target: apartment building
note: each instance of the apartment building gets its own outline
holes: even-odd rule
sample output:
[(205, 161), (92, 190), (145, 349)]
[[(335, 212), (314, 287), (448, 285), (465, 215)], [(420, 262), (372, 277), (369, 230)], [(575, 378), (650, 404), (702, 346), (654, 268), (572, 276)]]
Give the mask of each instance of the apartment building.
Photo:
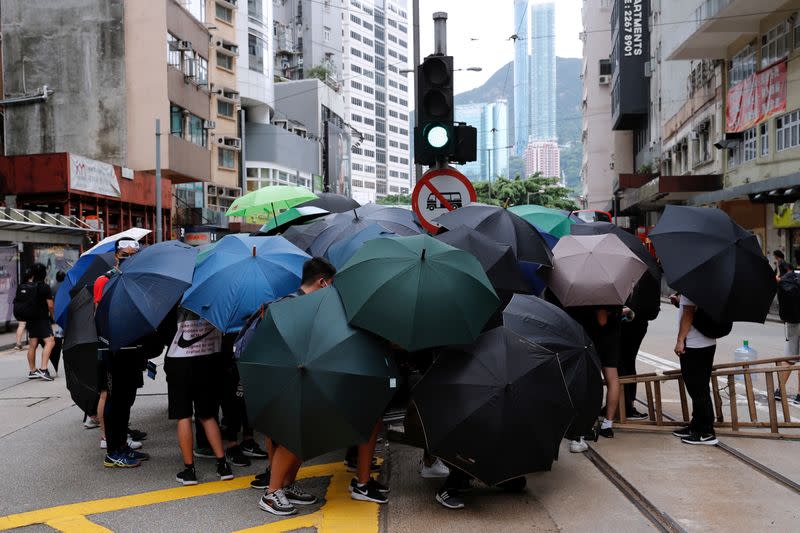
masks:
[(531, 141), (527, 145), (523, 155), (526, 176), (530, 176), (538, 173), (545, 177), (560, 177), (560, 151), (557, 143), (550, 141)]

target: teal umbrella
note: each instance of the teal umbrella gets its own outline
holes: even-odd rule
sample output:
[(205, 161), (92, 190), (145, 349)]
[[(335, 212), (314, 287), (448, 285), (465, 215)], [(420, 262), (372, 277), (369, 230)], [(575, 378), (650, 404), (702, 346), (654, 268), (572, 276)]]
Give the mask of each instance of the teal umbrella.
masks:
[(538, 205), (518, 205), (509, 208), (509, 211), (519, 216), (540, 230), (550, 234), (557, 238), (560, 238), (570, 234), (570, 227), (575, 224), (574, 220), (570, 218), (569, 212), (564, 212)]
[(367, 441), (374, 427), (396, 390), (398, 372), (389, 355), (389, 347), (377, 338), (349, 326), (341, 300), (335, 288), (329, 287), (310, 294), (273, 303), (242, 354), (239, 367), (250, 419), (254, 427), (271, 437), (304, 460), (341, 448)]
[(405, 237), (379, 238), (366, 242), (336, 276), (334, 282), (341, 295), (350, 323), (385, 338), (409, 351), (414, 351), (431, 347), (472, 342), (480, 333), (498, 306), (500, 301), (478, 260), (467, 252), (455, 248), (426, 235)]

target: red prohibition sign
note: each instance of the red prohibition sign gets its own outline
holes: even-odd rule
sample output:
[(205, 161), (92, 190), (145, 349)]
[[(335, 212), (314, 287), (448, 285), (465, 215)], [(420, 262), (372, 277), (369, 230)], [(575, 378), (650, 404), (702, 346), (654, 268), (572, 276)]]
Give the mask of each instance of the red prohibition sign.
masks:
[(461, 173), (454, 169), (450, 168), (444, 168), (440, 169), (432, 169), (425, 173), (417, 183), (412, 193), (412, 208), (423, 226), (430, 232), (434, 234), (437, 233), (440, 227), (432, 222), (432, 213), (427, 209), (421, 207), (423, 203), (427, 203), (427, 195), (422, 199), (422, 190), (427, 187), (436, 198), (440, 205), (451, 211), (457, 208), (442, 193), (436, 183), (436, 178), (444, 176), (452, 178), (448, 180), (452, 183), (452, 179), (457, 180), (466, 191), (469, 201), (462, 204), (463, 206), (477, 201), (477, 195), (469, 179)]

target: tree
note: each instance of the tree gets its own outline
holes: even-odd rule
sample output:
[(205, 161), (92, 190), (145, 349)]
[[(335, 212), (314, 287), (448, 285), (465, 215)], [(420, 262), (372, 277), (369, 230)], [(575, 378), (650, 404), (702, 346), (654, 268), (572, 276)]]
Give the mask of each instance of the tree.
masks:
[(511, 179), (503, 177), (498, 178), (492, 182), (483, 181), (474, 183), (479, 202), (506, 207), (517, 205), (534, 204), (556, 209), (575, 210), (579, 208), (570, 196), (571, 190), (560, 185), (557, 178), (546, 178), (537, 174), (525, 179)]
[(509, 164), (508, 175), (514, 179), (521, 178), (526, 175), (525, 166), (523, 158), (515, 156), (509, 157)]
[(385, 205), (411, 205), (411, 199), (410, 195), (390, 195), (383, 198), (377, 200), (376, 204)]
[(321, 64), (307, 70), (305, 74), (306, 79), (316, 78), (324, 82), (327, 80), (331, 73), (331, 69), (326, 66)]

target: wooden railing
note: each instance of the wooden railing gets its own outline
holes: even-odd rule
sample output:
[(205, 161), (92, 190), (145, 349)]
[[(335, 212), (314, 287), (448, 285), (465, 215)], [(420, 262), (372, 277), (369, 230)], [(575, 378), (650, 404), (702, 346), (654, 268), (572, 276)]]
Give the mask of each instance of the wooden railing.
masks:
[[(800, 370), (800, 356), (786, 357), (715, 365), (712, 369), (711, 388), (715, 414), (715, 428), (718, 434), (740, 436), (800, 439), (800, 420), (792, 418), (786, 387), (780, 378), (781, 373)], [(619, 425), (632, 429), (663, 431), (672, 431), (675, 426), (685, 426), (690, 420), (690, 407), (684, 382), (679, 369), (662, 372), (620, 377)], [(626, 418), (624, 385), (632, 383), (643, 385), (645, 391), (648, 420), (630, 420)], [(662, 392), (665, 386), (677, 385), (680, 402), (680, 417), (676, 418), (664, 412)], [(753, 382), (756, 377), (763, 375), (766, 385), (766, 404), (768, 416), (759, 419), (758, 408), (763, 406), (756, 398)], [(747, 400), (747, 408), (740, 414), (736, 399), (740, 396)], [(723, 394), (727, 390), (728, 417), (725, 416)], [(774, 392), (778, 388), (781, 392), (781, 401), (775, 401)]]

